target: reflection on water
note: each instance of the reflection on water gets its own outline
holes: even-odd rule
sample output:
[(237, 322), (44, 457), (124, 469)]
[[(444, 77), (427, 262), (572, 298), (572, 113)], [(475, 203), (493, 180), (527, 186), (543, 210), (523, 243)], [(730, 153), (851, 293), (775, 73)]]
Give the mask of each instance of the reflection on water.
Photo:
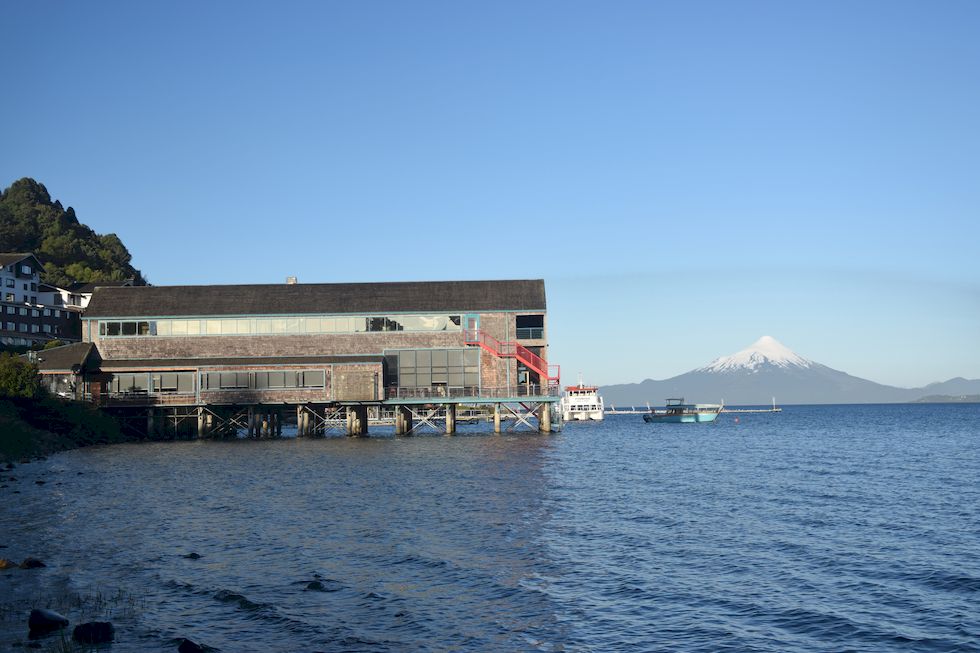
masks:
[[(777, 415), (723, 417), (717, 425), (648, 425), (629, 415), (597, 424), (572, 424), (559, 436), (474, 434), (446, 437), (167, 443), (114, 446), (69, 452), (10, 471), (17, 479), (0, 491), (0, 558), (40, 557), (50, 565), (42, 570), (0, 572), (0, 647), (25, 637), (26, 608), (59, 600), (74, 622), (109, 612), (119, 631), (113, 651), (175, 650), (177, 638), (186, 636), (224, 651), (669, 650), (685, 651), (980, 650), (980, 446), (978, 406), (792, 407)], [(98, 606), (57, 599), (74, 593), (91, 598), (96, 592), (121, 598)]]

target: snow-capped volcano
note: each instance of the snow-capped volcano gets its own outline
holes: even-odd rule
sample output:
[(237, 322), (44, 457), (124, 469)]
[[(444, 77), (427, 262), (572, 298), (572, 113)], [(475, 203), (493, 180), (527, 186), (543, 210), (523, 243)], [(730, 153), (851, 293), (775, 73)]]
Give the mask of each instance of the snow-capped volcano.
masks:
[(980, 380), (955, 379), (924, 389), (906, 389), (883, 385), (853, 376), (802, 357), (769, 336), (764, 336), (747, 348), (732, 355), (718, 358), (708, 365), (665, 380), (647, 379), (639, 383), (604, 386), (601, 391), (607, 405), (661, 405), (666, 397), (683, 397), (692, 402), (724, 402), (728, 405), (765, 405), (774, 400), (786, 404), (854, 403), (875, 403), (911, 401), (927, 395), (946, 394), (962, 395), (980, 393)]
[(811, 360), (801, 357), (771, 336), (763, 336), (747, 348), (729, 356), (718, 358), (708, 365), (695, 370), (702, 372), (732, 372), (744, 370), (757, 371), (761, 366), (770, 365), (782, 368), (798, 367), (803, 368), (810, 368), (813, 364)]

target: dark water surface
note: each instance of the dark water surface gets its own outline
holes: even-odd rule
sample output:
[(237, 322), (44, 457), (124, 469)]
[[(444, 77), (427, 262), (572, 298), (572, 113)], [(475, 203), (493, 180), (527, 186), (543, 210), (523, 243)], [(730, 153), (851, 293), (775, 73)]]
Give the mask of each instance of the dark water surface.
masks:
[(475, 427), (456, 437), (155, 443), (69, 451), (0, 475), (0, 558), (43, 558), (47, 569), (0, 571), (0, 651), (25, 638), (26, 613), (32, 605), (61, 607), (74, 620), (109, 615), (119, 630), (112, 651), (174, 651), (181, 636), (224, 651), (980, 651), (980, 405), (790, 406), (781, 415), (723, 415), (716, 425), (646, 425), (636, 416), (614, 416), (599, 424), (570, 424), (561, 435), (491, 435)]

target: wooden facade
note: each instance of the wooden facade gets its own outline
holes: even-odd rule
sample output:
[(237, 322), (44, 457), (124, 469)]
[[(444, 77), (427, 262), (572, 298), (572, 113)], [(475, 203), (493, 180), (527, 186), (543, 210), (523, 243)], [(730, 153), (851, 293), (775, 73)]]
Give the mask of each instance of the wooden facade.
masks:
[[(213, 415), (245, 410), (249, 433), (254, 429), (254, 414), (295, 417), (298, 430), (304, 434), (304, 413), (312, 414), (307, 431), (314, 432), (343, 408), (349, 434), (367, 432), (366, 406), (392, 412), (399, 432), (411, 432), (411, 412), (432, 405), (443, 411), (447, 431), (453, 430), (457, 404), (518, 403), (537, 414), (549, 414), (559, 388), (557, 373), (547, 365), (547, 327), (544, 282), (534, 280), (352, 284), (296, 284), (241, 286), (105, 287), (96, 289), (83, 320), (82, 338), (93, 345), (99, 364), (84, 375), (85, 396), (110, 410), (150, 410), (147, 429), (154, 428), (153, 408)], [(550, 431), (551, 415), (541, 427)]]

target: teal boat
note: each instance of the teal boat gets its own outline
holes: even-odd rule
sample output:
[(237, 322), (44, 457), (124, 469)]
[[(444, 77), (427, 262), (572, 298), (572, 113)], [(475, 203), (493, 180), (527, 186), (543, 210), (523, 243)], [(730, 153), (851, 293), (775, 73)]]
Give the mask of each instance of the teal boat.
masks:
[(713, 422), (724, 407), (720, 404), (686, 404), (684, 398), (668, 398), (664, 407), (651, 409), (649, 413), (643, 415), (644, 421), (648, 423), (660, 422), (665, 423), (690, 423)]

